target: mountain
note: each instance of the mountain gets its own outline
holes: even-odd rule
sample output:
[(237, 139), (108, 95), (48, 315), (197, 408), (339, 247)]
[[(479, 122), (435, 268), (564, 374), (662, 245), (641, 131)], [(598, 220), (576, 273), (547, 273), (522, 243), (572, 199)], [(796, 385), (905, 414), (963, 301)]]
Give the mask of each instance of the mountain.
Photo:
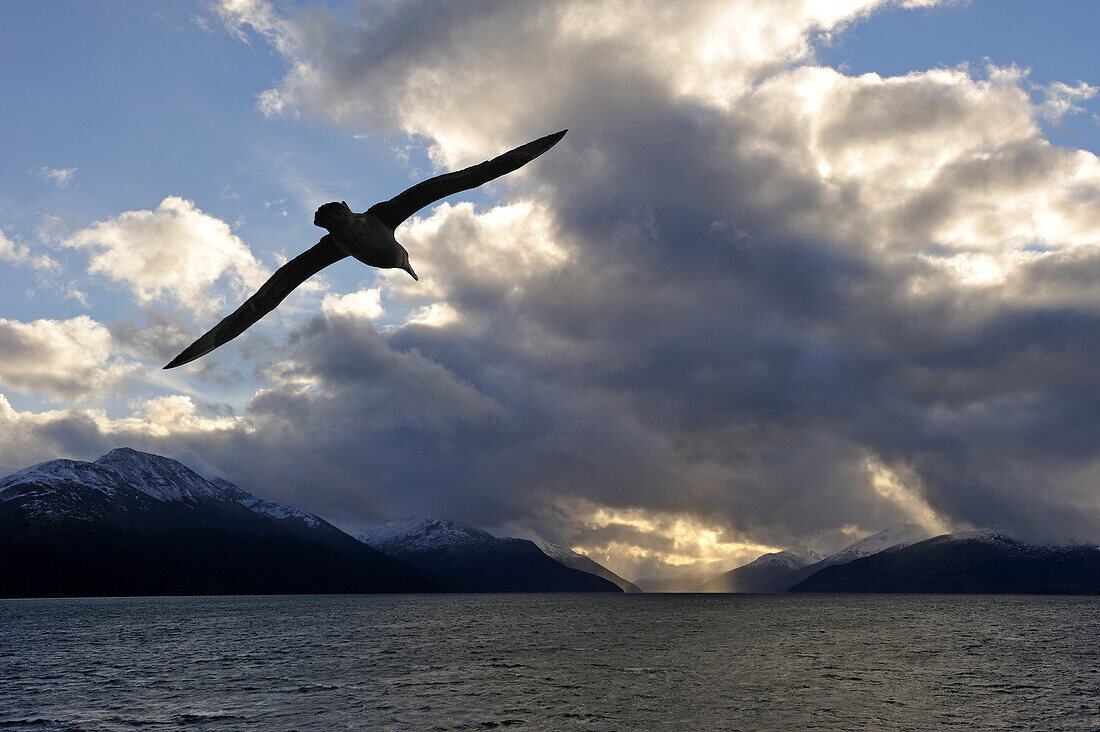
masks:
[(646, 577), (635, 580), (636, 584), (646, 593), (666, 593), (695, 592), (703, 584), (731, 568), (732, 561), (724, 560), (718, 560), (699, 566), (687, 572), (669, 577)]
[(512, 538), (498, 538), (472, 526), (451, 521), (424, 519), (406, 519), (358, 532), (356, 538), (377, 550), (416, 567), (440, 583), (460, 591), (473, 592), (621, 592), (620, 588), (606, 579), (562, 565), (548, 556), (531, 541)]
[(855, 542), (839, 552), (820, 560), (814, 555), (807, 557), (788, 551), (782, 551), (764, 555), (748, 564), (727, 570), (720, 569), (722, 563), (717, 562), (672, 578), (638, 580), (638, 584), (647, 592), (706, 592), (769, 593), (782, 592), (826, 567), (869, 555), (891, 546), (910, 544), (928, 537), (928, 533), (915, 524), (896, 524), (883, 531)]
[(924, 540), (930, 538), (930, 532), (916, 524), (906, 523), (901, 523), (893, 525), (882, 531), (854, 542), (844, 549), (825, 558), (822, 562), (823, 567), (838, 564), (844, 564), (854, 560), (875, 554), (887, 549), (905, 547)]
[(223, 480), (207, 480), (175, 460), (120, 447), (94, 461), (53, 460), (11, 473), (0, 480), (0, 596), (67, 596), (330, 593), (439, 591), (444, 588), (409, 566), (362, 545), (324, 520), (295, 508), (259, 498)]
[(929, 538), (929, 532), (916, 524), (906, 523), (899, 523), (855, 542), (840, 551), (826, 557), (820, 561), (794, 570), (779, 584), (786, 584), (781, 591), (786, 591), (826, 568), (831, 566), (840, 565), (890, 549), (905, 547)]
[(983, 593), (1100, 593), (1100, 546), (1038, 546), (1026, 544), (998, 534), (980, 533), (976, 534), (944, 535), (906, 546), (891, 548), (844, 564), (827, 567), (791, 588), (793, 592)]
[(793, 573), (811, 564), (812, 560), (787, 551), (765, 554), (752, 562), (722, 574), (698, 585), (693, 591), (706, 592), (749, 593), (773, 593), (785, 591), (790, 585), (790, 579)]
[(573, 551), (566, 547), (541, 540), (534, 542), (546, 555), (567, 567), (592, 574), (607, 580), (618, 586), (623, 592), (632, 593), (638, 593), (643, 592), (637, 585), (623, 578), (586, 556)]

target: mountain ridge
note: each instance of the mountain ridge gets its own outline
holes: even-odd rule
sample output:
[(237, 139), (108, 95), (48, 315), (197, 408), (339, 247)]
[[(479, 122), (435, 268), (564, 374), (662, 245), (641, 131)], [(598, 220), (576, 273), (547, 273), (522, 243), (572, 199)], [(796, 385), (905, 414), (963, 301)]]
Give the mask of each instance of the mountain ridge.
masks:
[(578, 553), (564, 546), (545, 541), (540, 538), (533, 542), (549, 557), (570, 568), (596, 575), (611, 582), (627, 593), (642, 593), (641, 588), (610, 570), (589, 557)]
[(785, 550), (763, 555), (755, 560), (704, 582), (697, 586), (694, 591), (703, 592), (769, 593), (784, 592), (787, 588), (786, 580), (792, 573), (805, 567), (813, 562), (809, 558)]
[(888, 549), (847, 563), (830, 566), (792, 586), (790, 592), (1003, 594), (1007, 593), (1080, 594), (1100, 594), (1100, 547), (1092, 545), (1052, 546), (1028, 544), (996, 532), (968, 532), (960, 535), (945, 534), (906, 546)]
[(428, 576), (462, 591), (481, 592), (622, 592), (618, 585), (597, 575), (571, 568), (550, 557), (531, 541), (507, 537), (499, 538), (469, 525), (442, 519), (404, 519), (355, 533), (357, 539), (386, 554), (418, 567)]
[(0, 557), (0, 596), (164, 595), (185, 594), (286, 594), (299, 593), (439, 591), (445, 588), (404, 563), (363, 546), (324, 520), (295, 508), (256, 497), (226, 481), (209, 481), (175, 460), (120, 447), (91, 462), (63, 459), (43, 462), (15, 472), (0, 480)]

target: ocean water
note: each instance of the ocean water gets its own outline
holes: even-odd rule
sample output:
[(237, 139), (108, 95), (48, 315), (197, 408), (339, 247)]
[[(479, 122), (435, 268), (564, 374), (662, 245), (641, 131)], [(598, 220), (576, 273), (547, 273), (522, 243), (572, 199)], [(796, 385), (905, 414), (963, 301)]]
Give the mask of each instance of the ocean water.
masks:
[(501, 727), (545, 729), (864, 729), (1021, 728), (1074, 730), (1100, 728), (1100, 598), (975, 596), (453, 595), (93, 599), (0, 601), (0, 727), (38, 729), (487, 729)]

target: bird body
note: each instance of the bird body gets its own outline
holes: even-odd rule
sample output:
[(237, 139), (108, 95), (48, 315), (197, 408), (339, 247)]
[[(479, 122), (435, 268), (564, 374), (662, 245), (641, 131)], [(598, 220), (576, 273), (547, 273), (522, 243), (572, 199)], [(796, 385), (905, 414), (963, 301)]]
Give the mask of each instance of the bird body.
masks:
[(497, 157), (462, 170), (437, 176), (417, 184), (388, 200), (374, 205), (364, 213), (354, 213), (345, 202), (333, 202), (322, 205), (315, 214), (314, 224), (330, 231), (318, 243), (279, 268), (260, 289), (235, 311), (194, 342), (163, 368), (169, 369), (194, 361), (234, 338), (273, 309), (300, 284), (326, 267), (348, 256), (375, 268), (397, 268), (408, 272), (415, 280), (419, 279), (409, 261), (408, 252), (396, 241), (394, 230), (412, 214), (433, 202), (455, 193), (473, 188), (520, 168), (555, 145), (568, 131), (562, 130), (511, 150)]
[(393, 228), (389, 227), (369, 211), (359, 214), (352, 212), (345, 202), (333, 203), (323, 205), (315, 215), (314, 224), (330, 231), (333, 242), (340, 250), (366, 264), (378, 268), (403, 268), (417, 281), (418, 277), (409, 263), (407, 251), (396, 241)]

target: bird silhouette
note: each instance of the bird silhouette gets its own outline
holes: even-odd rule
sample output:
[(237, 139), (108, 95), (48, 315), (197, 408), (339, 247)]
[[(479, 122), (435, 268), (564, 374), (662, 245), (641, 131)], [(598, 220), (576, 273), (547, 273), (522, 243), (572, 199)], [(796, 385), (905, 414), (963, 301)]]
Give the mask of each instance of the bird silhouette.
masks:
[(170, 369), (198, 359), (239, 335), (282, 302), (297, 286), (321, 270), (349, 255), (372, 267), (402, 269), (419, 280), (409, 261), (408, 252), (395, 240), (394, 229), (420, 209), (449, 195), (476, 187), (519, 168), (546, 152), (566, 134), (566, 129), (518, 147), (492, 159), (459, 171), (443, 174), (417, 184), (388, 200), (376, 204), (363, 213), (354, 213), (344, 201), (323, 204), (315, 213), (314, 224), (329, 231), (316, 245), (283, 265), (241, 306), (189, 346), (163, 368)]

